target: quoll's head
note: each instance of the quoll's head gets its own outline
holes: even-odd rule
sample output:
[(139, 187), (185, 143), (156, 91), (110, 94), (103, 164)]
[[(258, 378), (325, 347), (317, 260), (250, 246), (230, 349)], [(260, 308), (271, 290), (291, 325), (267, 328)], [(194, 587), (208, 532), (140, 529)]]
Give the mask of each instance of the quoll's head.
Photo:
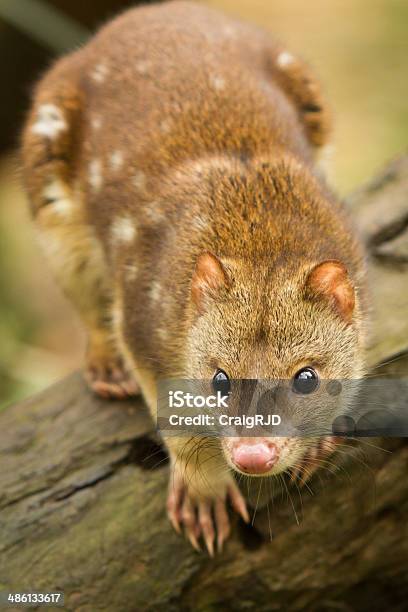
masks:
[[(269, 381), (270, 389), (270, 406), (263, 400), (262, 415), (288, 412), (292, 435), (277, 436), (265, 435), (221, 435), (221, 444), (226, 460), (233, 469), (244, 474), (260, 476), (280, 473), (296, 465), (311, 445), (311, 435), (320, 435), (320, 423), (327, 424), (345, 411), (351, 400), (352, 391), (328, 394), (324, 390), (328, 382), (359, 379), (363, 373), (362, 324), (357, 292), (344, 264), (336, 259), (302, 265), (290, 272), (272, 274), (267, 263), (258, 265), (256, 272), (244, 261), (219, 258), (211, 253), (202, 253), (197, 260), (191, 286), (192, 325), (189, 336), (189, 351), (188, 378), (213, 380), (214, 390), (220, 389), (226, 394), (235, 381), (246, 379)], [(234, 398), (231, 392), (232, 413), (248, 411), (244, 396)]]

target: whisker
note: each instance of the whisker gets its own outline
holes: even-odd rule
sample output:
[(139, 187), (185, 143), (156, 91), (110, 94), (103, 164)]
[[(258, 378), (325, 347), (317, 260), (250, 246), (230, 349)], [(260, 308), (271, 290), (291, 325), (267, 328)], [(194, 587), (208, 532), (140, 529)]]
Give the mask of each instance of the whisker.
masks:
[(258, 507), (261, 492), (262, 488), (263, 480), (261, 477), (260, 482), (260, 486), (259, 486), (257, 498), (254, 512), (251, 523), (253, 527), (254, 523), (256, 514)]
[(297, 525), (300, 525), (299, 519), (294, 505), (292, 497), (290, 494), (289, 489), (283, 476), (280, 473), (281, 479), (282, 481), (287, 493), (295, 518)]
[(271, 521), (270, 514), (269, 503), (271, 500), (272, 498), (272, 504), (273, 502), (271, 486), (271, 482), (269, 478), (268, 480), (269, 490), (269, 497), (267, 503), (267, 509), (268, 523), (270, 539), (271, 543), (273, 539), (272, 532)]

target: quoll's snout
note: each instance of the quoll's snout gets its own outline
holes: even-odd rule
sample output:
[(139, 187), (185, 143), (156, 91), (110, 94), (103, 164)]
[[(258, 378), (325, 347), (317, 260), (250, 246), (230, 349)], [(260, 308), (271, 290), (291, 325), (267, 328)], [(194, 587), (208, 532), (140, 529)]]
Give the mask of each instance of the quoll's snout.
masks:
[(248, 474), (262, 474), (268, 472), (277, 462), (279, 458), (277, 446), (273, 443), (268, 441), (263, 441), (255, 440), (252, 442), (248, 441), (242, 442), (237, 442), (232, 449), (231, 457), (233, 462), (239, 470)]

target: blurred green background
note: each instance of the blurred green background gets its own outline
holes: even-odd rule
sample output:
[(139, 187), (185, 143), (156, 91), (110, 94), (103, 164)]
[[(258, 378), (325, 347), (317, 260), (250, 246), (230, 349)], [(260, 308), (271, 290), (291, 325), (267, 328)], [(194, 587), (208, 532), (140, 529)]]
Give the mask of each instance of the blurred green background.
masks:
[[(1, 55), (0, 142), (0, 408), (46, 386), (82, 364), (85, 338), (77, 317), (53, 283), (44, 260), (36, 244), (18, 174), (18, 148), (19, 130), (28, 106), (32, 85), (54, 59), (66, 49), (76, 47), (87, 35), (119, 10), (138, 3), (118, 0), (87, 2), (80, 0), (0, 0), (0, 51)], [(211, 5), (263, 26), (312, 63), (323, 83), (335, 115), (334, 151), (331, 172), (331, 181), (342, 196), (369, 178), (386, 160), (405, 150), (407, 139), (408, 0), (220, 0), (203, 0), (203, 4)]]

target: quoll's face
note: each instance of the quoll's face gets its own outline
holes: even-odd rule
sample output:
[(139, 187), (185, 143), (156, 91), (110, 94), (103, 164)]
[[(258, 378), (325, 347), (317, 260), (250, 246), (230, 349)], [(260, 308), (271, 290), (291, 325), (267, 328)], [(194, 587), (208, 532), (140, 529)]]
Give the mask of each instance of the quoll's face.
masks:
[[(254, 414), (258, 409), (264, 414), (281, 414), (284, 435), (274, 435), (269, 427), (267, 432), (258, 429), (235, 432), (231, 430), (221, 438), (221, 445), (227, 461), (234, 470), (247, 474), (260, 475), (275, 474), (296, 466), (309, 447), (317, 442), (315, 437), (327, 432), (335, 418), (344, 413), (351, 400), (356, 387), (355, 382), (362, 374), (358, 332), (353, 323), (347, 322), (326, 303), (307, 301), (300, 287), (293, 280), (270, 286), (267, 293), (259, 283), (236, 283), (221, 300), (210, 300), (195, 321), (190, 338), (190, 359), (187, 376), (194, 379), (214, 379), (214, 388), (227, 389), (231, 384), (231, 392), (228, 410), (230, 414)], [(251, 393), (251, 402), (247, 393), (240, 393), (238, 381), (247, 379), (260, 381), (262, 401), (258, 404)]]

